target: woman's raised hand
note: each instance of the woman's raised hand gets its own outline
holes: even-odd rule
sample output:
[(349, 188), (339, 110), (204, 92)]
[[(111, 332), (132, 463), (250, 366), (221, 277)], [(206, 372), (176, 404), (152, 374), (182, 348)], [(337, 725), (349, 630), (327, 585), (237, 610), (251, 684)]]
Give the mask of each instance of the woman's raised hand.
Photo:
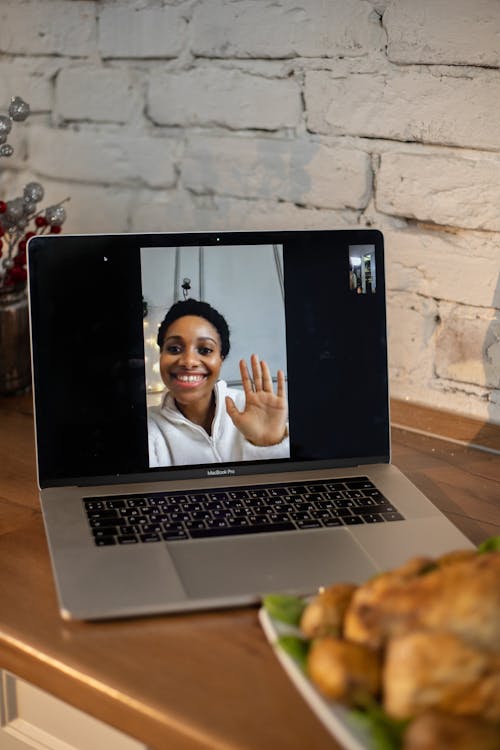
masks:
[(281, 442), (287, 434), (287, 419), (288, 415), (287, 400), (285, 394), (285, 378), (282, 370), (278, 370), (277, 377), (277, 390), (274, 394), (272, 378), (267, 364), (253, 353), (250, 358), (252, 371), (252, 378), (250, 378), (246, 362), (240, 359), (240, 369), (246, 400), (244, 411), (240, 412), (231, 398), (226, 396), (226, 409), (235, 426), (244, 436), (248, 441), (257, 446), (270, 446)]

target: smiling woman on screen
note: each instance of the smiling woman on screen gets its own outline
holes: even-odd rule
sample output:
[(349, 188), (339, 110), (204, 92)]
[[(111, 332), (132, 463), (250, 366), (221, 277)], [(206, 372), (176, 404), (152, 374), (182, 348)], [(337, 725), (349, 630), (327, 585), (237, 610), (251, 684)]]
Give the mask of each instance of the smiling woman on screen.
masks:
[(284, 372), (278, 369), (276, 394), (268, 366), (255, 354), (251, 354), (251, 378), (246, 362), (240, 359), (240, 368), (243, 390), (228, 388), (224, 380), (219, 379), (221, 368), (230, 348), (229, 329), (224, 317), (208, 303), (190, 299), (175, 303), (168, 311), (159, 329), (157, 342), (160, 349), (160, 373), (167, 390), (159, 406), (150, 408), (148, 418), (149, 458), (151, 467), (185, 464), (199, 464), (289, 457), (289, 447)]

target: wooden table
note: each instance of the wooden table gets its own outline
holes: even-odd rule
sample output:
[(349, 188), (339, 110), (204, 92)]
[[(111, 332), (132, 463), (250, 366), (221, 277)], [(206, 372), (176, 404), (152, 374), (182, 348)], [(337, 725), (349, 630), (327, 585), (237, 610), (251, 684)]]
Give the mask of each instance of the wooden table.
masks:
[[(296, 692), (273, 655), (258, 625), (256, 608), (174, 616), (164, 616), (100, 623), (66, 623), (58, 614), (43, 525), (37, 498), (31, 396), (0, 399), (0, 668), (10, 672), (136, 738), (151, 748), (249, 750), (332, 750), (338, 746)], [(393, 423), (411, 425), (419, 432), (393, 427), (393, 460), (475, 544), (500, 531), (500, 454), (469, 447), (462, 442), (478, 444), (500, 451), (500, 428), (400, 403), (393, 403)], [(457, 443), (431, 437), (428, 433), (451, 435)]]

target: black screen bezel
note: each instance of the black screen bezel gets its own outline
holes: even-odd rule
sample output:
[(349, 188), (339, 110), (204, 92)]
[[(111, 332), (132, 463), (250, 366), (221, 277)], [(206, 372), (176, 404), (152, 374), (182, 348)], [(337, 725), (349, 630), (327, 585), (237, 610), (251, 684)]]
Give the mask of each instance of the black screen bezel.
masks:
[[(238, 476), (289, 470), (347, 466), (389, 461), (390, 449), (383, 237), (379, 231), (370, 229), (239, 232), (167, 233), (46, 236), (31, 238), (28, 249), (30, 309), (39, 482), (41, 487), (199, 478), (221, 465), (182, 466), (154, 469), (147, 468), (147, 447), (143, 446), (142, 465), (134, 462), (134, 453), (126, 459), (126, 466), (107, 467), (92, 457), (92, 450), (106, 450), (106, 441), (129, 426), (145, 408), (142, 324), (142, 301), (137, 292), (140, 281), (140, 247), (277, 244), (283, 245), (289, 383), (291, 459), (227, 464)], [(121, 421), (94, 435), (86, 422), (84, 403), (78, 412), (79, 399), (85, 402), (86, 394), (70, 392), (67, 379), (79, 369), (68, 370), (67, 358), (78, 356), (78, 327), (83, 331), (85, 319), (75, 320), (74, 297), (67, 275), (82, 282), (77, 297), (87, 305), (85, 289), (88, 285), (88, 306), (103, 304), (110, 285), (105, 276), (97, 280), (88, 264), (101, 253), (114, 256), (113, 283), (123, 290), (120, 312), (132, 325), (115, 325), (103, 309), (102, 347), (96, 346), (85, 366), (93, 378), (92, 364), (107, 356), (106, 342), (113, 340), (114, 383), (124, 390), (120, 397), (128, 402), (118, 414)], [(375, 245), (378, 281), (376, 294), (354, 299), (348, 288), (348, 246), (359, 244)], [(318, 387), (310, 389), (308, 398), (316, 415), (303, 415), (307, 407), (300, 384), (310, 372), (317, 385), (326, 379), (335, 391), (338, 421), (334, 417), (333, 406), (321, 435), (317, 431), (320, 417), (325, 415)], [(84, 456), (85, 471), (71, 469), (71, 447), (67, 448), (66, 461), (58, 455), (71, 443), (80, 428), (89, 430)], [(318, 330), (315, 355), (296, 353), (310, 346), (309, 316)], [(323, 446), (330, 442), (329, 426), (337, 438), (334, 454), (322, 455)], [(350, 418), (346, 417), (354, 377), (359, 387)], [(331, 332), (335, 327), (344, 352), (331, 352)], [(102, 398), (118, 404), (120, 395), (105, 386)], [(359, 312), (353, 323), (343, 318), (346, 304)], [(345, 450), (336, 435), (346, 433)], [(67, 425), (63, 418), (78, 409)], [(98, 332), (98, 313), (91, 321)], [(358, 340), (360, 348), (351, 345), (350, 338)], [(64, 331), (54, 332), (62, 323)]]

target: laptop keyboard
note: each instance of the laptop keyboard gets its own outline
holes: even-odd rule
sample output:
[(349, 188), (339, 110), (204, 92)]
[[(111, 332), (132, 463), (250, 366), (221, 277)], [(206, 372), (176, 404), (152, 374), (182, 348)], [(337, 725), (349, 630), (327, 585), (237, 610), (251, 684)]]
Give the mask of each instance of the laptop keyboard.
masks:
[(389, 522), (403, 519), (402, 514), (389, 502), (367, 477), (351, 477), (329, 481), (295, 484), (277, 483), (243, 489), (239, 487), (215, 489), (209, 491), (192, 493), (178, 492), (84, 498), (83, 503), (95, 543), (99, 546), (146, 543), (247, 534), (263, 533)]

